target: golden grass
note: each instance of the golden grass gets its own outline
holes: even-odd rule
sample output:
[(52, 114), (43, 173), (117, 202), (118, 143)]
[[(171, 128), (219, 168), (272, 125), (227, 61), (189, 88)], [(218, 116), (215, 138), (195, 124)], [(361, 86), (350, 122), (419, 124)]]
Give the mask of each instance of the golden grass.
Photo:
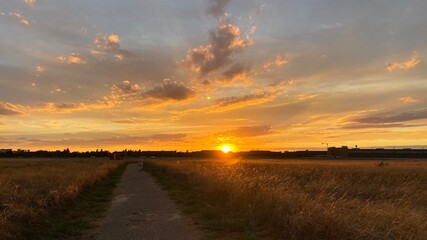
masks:
[(120, 161), (115, 161), (91, 159), (47, 159), (43, 160), (35, 159), (9, 159), (11, 160), (0, 159), (0, 239), (12, 239), (16, 238), (20, 228), (40, 224), (52, 209), (60, 208), (76, 199), (84, 190), (98, 182), (109, 173), (120, 165)]
[(207, 200), (207, 204), (220, 208), (223, 222), (229, 222), (228, 230), (233, 232), (232, 222), (238, 219), (243, 219), (243, 226), (234, 231), (241, 231), (247, 228), (255, 229), (262, 238), (285, 239), (427, 239), (427, 161), (390, 161), (380, 168), (377, 161), (299, 161), (235, 160), (154, 160), (147, 162), (177, 182), (189, 185), (198, 195)]

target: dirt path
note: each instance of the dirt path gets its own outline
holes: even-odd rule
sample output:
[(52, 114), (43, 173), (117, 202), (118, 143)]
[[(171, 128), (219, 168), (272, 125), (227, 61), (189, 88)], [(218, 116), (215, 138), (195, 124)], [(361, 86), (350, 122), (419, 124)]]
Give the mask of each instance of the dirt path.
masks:
[(118, 240), (123, 239), (130, 240), (137, 239), (152, 240), (169, 239), (184, 240), (202, 239), (202, 235), (180, 212), (164, 191), (160, 189), (151, 176), (144, 172), (139, 172), (137, 164), (129, 164), (122, 177), (122, 178), (115, 191), (112, 206), (108, 212), (106, 217), (100, 228), (96, 239), (101, 240)]

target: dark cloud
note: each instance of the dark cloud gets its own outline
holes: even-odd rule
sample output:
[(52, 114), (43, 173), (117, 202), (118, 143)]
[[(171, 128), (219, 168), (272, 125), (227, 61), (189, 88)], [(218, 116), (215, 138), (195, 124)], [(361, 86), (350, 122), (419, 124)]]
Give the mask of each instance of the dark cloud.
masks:
[(424, 126), (426, 125), (410, 124), (411, 125), (401, 123), (397, 123), (379, 124), (375, 124), (357, 123), (349, 123), (351, 124), (346, 124), (340, 127), (343, 129), (355, 129), (378, 128), (398, 128), (417, 127)]
[(251, 69), (239, 63), (237, 63), (233, 65), (225, 71), (223, 72), (223, 76), (225, 77), (224, 81), (226, 82), (230, 82), (236, 79), (237, 78), (243, 78), (243, 79), (247, 78), (246, 73)]
[(189, 99), (195, 96), (195, 92), (182, 84), (172, 81), (166, 80), (159, 86), (157, 86), (150, 90), (145, 92), (143, 95), (156, 99), (165, 100), (172, 100), (181, 101)]
[(361, 123), (365, 123), (369, 124), (371, 123), (375, 124), (382, 123), (395, 123), (409, 121), (425, 119), (427, 119), (427, 108), (423, 109), (399, 113), (386, 112), (369, 115), (353, 119), (354, 122)]
[(221, 134), (224, 135), (225, 135), (237, 137), (252, 137), (266, 135), (274, 133), (272, 130), (272, 127), (268, 125), (265, 125), (261, 126), (246, 126), (240, 127), (236, 129), (227, 131)]
[(58, 103), (60, 104), (55, 104), (55, 107), (56, 109), (69, 110), (80, 108), (81, 106), (80, 104), (70, 103)]
[(209, 45), (200, 47), (189, 50), (185, 59), (184, 60), (184, 65), (196, 72), (200, 73), (202, 76), (232, 63), (231, 57), (234, 53), (238, 52), (247, 47), (250, 43), (250, 39), (242, 39), (240, 29), (236, 25), (220, 23), (215, 30), (209, 32)]
[(225, 15), (226, 12), (225, 11), (226, 6), (232, 1), (230, 0), (209, 0), (209, 5), (206, 11), (207, 11), (208, 14), (213, 16), (217, 18), (221, 17), (221, 16)]
[(17, 109), (18, 107), (12, 104), (8, 103), (0, 103), (0, 115), (9, 116), (17, 115), (21, 115), (22, 113), (21, 111)]

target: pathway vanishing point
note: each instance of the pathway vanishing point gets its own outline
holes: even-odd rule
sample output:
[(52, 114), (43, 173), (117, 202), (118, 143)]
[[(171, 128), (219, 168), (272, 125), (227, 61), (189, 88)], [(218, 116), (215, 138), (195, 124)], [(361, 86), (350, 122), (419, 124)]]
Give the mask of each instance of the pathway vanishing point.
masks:
[(180, 212), (172, 200), (170, 200), (166, 192), (160, 189), (158, 185), (151, 176), (144, 172), (139, 171), (137, 164), (129, 164), (126, 169), (119, 184), (115, 190), (111, 208), (109, 209), (105, 218), (100, 228), (96, 240), (103, 240), (166, 240), (170, 239), (177, 240), (197, 240), (202, 239), (202, 234), (191, 223), (186, 217), (182, 216)]

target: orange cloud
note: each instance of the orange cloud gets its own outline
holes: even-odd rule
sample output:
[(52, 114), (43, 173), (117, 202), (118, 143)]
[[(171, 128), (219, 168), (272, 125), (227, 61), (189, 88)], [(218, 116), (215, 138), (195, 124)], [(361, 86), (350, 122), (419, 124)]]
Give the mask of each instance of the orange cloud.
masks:
[(118, 49), (120, 46), (120, 39), (118, 35), (114, 34), (108, 34), (104, 36), (103, 36), (100, 34), (98, 34), (93, 41), (95, 45), (99, 48), (108, 50), (111, 49)]
[(125, 80), (120, 84), (111, 86), (111, 94), (110, 98), (116, 100), (122, 100), (135, 98), (138, 96), (136, 95), (141, 95), (141, 90), (142, 88), (137, 84), (131, 84), (129, 80)]
[(402, 70), (407, 70), (412, 69), (421, 62), (417, 53), (418, 52), (414, 52), (411, 58), (403, 62), (398, 63), (400, 62), (390, 63), (386, 64), (385, 68), (387, 71)]
[(34, 7), (36, 1), (34, 0), (23, 0), (23, 2), (27, 5), (31, 7)]
[[(17, 19), (20, 24), (25, 26), (29, 26), (30, 24), (28, 20), (20, 13), (16, 12), (9, 12), (8, 14), (9, 16), (14, 18)], [(2, 13), (2, 15), (5, 15), (5, 13)]]
[(230, 57), (235, 53), (247, 47), (251, 42), (249, 38), (242, 39), (239, 27), (232, 24), (226, 24), (220, 23), (217, 27), (215, 31), (211, 31), (210, 34), (209, 44), (207, 46), (203, 46), (189, 50), (185, 58), (182, 62), (184, 66), (193, 71), (204, 75), (230, 64), (231, 62)]
[(415, 98), (408, 96), (407, 97), (403, 97), (399, 98), (399, 101), (403, 102), (401, 103), (406, 103), (410, 104), (419, 102), (419, 100)]
[(62, 63), (73, 64), (86, 64), (86, 61), (85, 61), (81, 58), (75, 53), (71, 53), (70, 55), (66, 56), (61, 56), (57, 57), (57, 60)]
[(263, 67), (266, 71), (270, 71), (272, 66), (276, 66), (279, 67), (288, 63), (290, 61), (283, 55), (277, 55), (275, 59), (264, 64)]
[(9, 103), (4, 103), (0, 102), (0, 116), (2, 115), (6, 116), (21, 115), (23, 114), (23, 111), (22, 106), (18, 105), (16, 105)]

